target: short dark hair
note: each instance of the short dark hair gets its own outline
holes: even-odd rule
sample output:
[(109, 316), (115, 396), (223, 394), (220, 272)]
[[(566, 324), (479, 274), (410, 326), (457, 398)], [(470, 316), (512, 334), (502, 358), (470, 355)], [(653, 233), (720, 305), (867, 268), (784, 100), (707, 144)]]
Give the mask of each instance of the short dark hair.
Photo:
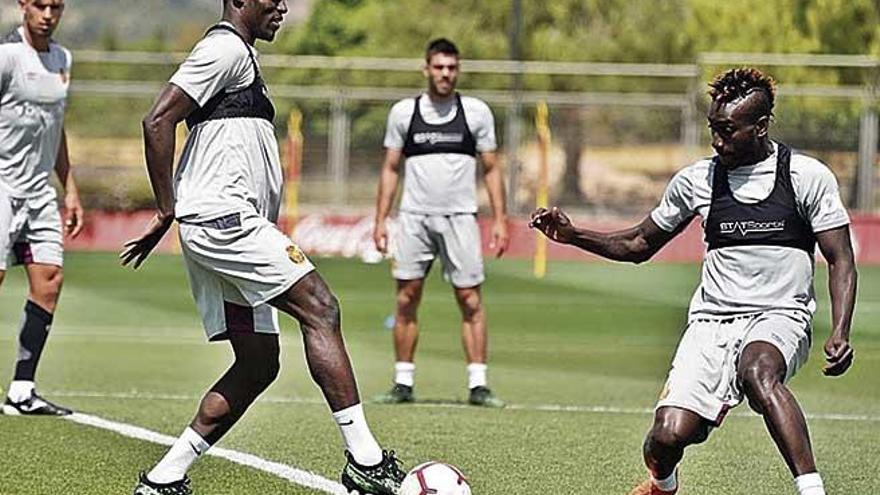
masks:
[(459, 56), (459, 51), (455, 44), (447, 38), (438, 38), (429, 42), (426, 48), (425, 57), (426, 61), (429, 61), (432, 56), (438, 53), (449, 55)]
[(762, 103), (758, 109), (761, 115), (771, 115), (775, 104), (776, 84), (773, 78), (763, 73), (758, 69), (749, 67), (744, 67), (730, 70), (717, 76), (710, 84), (709, 94), (713, 101), (724, 103), (743, 98), (757, 92), (763, 95)]

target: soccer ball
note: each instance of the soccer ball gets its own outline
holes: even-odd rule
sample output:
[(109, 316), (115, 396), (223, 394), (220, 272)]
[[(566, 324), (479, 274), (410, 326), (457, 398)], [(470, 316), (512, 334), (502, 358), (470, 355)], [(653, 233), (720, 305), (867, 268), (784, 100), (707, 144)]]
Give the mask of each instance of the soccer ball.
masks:
[(436, 461), (430, 461), (417, 466), (410, 471), (405, 478), (398, 493), (400, 495), (471, 495), (471, 490), (466, 478), (458, 468), (448, 464)]

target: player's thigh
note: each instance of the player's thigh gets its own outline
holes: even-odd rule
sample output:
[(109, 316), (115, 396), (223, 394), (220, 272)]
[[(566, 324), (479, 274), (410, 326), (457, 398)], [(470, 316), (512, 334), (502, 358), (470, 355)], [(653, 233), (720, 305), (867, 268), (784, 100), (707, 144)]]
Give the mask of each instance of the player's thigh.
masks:
[(228, 287), (233, 287), (245, 302), (253, 307), (266, 303), (286, 291), (298, 281), (314, 270), (314, 265), (292, 241), (266, 219), (255, 214), (242, 214), (240, 224), (220, 229), (185, 224), (181, 226), (181, 239), (188, 258), (224, 280)]
[(228, 339), (228, 333), (258, 333), (277, 334), (279, 330), (277, 311), (266, 303), (281, 294), (314, 269), (313, 265), (292, 242), (264, 218), (243, 218), (238, 222), (231, 222), (221, 229), (183, 223), (180, 227), (181, 244), (194, 297), (210, 340)]
[(24, 217), (26, 213), (23, 208), (24, 204), (24, 200), (16, 199), (10, 197), (0, 189), (0, 271), (4, 271), (8, 268), (10, 259), (13, 259), (13, 245), (16, 238), (21, 227), (26, 221)]
[(418, 280), (426, 277), (437, 254), (437, 246), (432, 238), (428, 223), (430, 216), (402, 212), (398, 215), (396, 232), (394, 235), (392, 267), (392, 276), (397, 280)]
[(424, 288), (424, 278), (420, 278), (409, 280), (396, 280), (396, 300), (398, 308), (404, 310), (414, 310), (419, 304), (421, 300)]
[(13, 248), (19, 263), (28, 264), (32, 263), (56, 266), (60, 268), (63, 264), (63, 237), (61, 216), (57, 204), (52, 197), (45, 200), (32, 201), (28, 209), (26, 222), (21, 228)]
[(56, 293), (60, 291), (63, 281), (63, 269), (61, 266), (36, 262), (24, 264), (29, 283), (32, 292), (39, 293)]
[(314, 328), (337, 328), (339, 324), (339, 306), (338, 301), (328, 285), (317, 271), (312, 271), (299, 280), (285, 292), (270, 300), (269, 304), (297, 319), (301, 324), (303, 330)]
[(444, 269), (444, 276), (455, 288), (471, 288), (479, 286), (485, 279), (481, 240), (478, 222), (475, 215), (465, 214), (438, 217), (435, 227), (437, 233), (442, 239), (440, 246), (440, 254)]
[(665, 384), (658, 401), (656, 411), (668, 406), (688, 410), (715, 424), (720, 424), (728, 410), (739, 403), (738, 396), (734, 388), (735, 376), (734, 362), (736, 357), (733, 353), (736, 344), (729, 341), (721, 322), (708, 320), (695, 320), (689, 324), (680, 341)]
[(756, 375), (765, 380), (773, 378), (783, 382), (790, 380), (808, 359), (811, 342), (811, 322), (809, 318), (796, 312), (768, 312), (757, 316), (749, 322), (749, 327), (741, 345), (742, 352), (738, 361), (737, 373), (740, 381), (747, 378), (755, 379)]

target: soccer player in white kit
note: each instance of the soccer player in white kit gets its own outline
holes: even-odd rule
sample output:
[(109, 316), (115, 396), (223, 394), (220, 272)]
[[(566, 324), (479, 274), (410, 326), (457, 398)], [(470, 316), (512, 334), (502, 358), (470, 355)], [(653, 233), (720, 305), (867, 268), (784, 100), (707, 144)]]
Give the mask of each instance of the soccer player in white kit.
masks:
[[(83, 213), (76, 185), (70, 169), (64, 126), (64, 119), (72, 59), (69, 52), (50, 38), (59, 24), (64, 8), (64, 0), (19, 0), (24, 23), (0, 40), (0, 283), (10, 262), (24, 264), (30, 286), (19, 333), (19, 350), (13, 378), (1, 411), (8, 415), (67, 415), (72, 411), (43, 399), (35, 390), (35, 373), (50, 330), (62, 284), (63, 234), (75, 237), (82, 229)], [(65, 219), (63, 227), (54, 188), (49, 183), (53, 169), (64, 188)]]
[[(142, 236), (129, 242), (121, 256), (123, 264), (140, 265), (176, 219), (179, 224), (181, 246), (193, 294), (209, 341), (229, 341), (235, 354), (233, 365), (205, 395), (191, 424), (152, 470), (140, 476), (135, 495), (175, 495), (192, 493), (186, 472), (194, 461), (215, 443), (237, 422), (256, 398), (273, 382), (279, 371), (278, 308), (300, 323), (309, 370), (324, 394), (344, 440), (348, 460), (342, 474), (342, 485), (361, 494), (390, 495), (395, 494), (404, 475), (393, 452), (382, 451), (366, 423), (352, 367), (342, 338), (338, 301), (304, 254), (274, 225), (279, 215), (283, 179), (274, 127), (274, 110), (261, 74), (253, 44), (256, 39), (272, 41), (288, 9), (286, 0), (224, 0), (223, 21), (209, 29), (165, 87), (143, 123), (147, 165), (157, 204), (157, 213)], [(184, 119), (191, 131), (172, 182), (175, 126)]]
[(825, 495), (823, 481), (817, 471), (804, 414), (786, 384), (808, 357), (812, 334), (812, 319), (816, 306), (813, 285), (816, 243), (828, 263), (833, 329), (824, 346), (826, 376), (840, 376), (851, 366), (854, 354), (849, 342), (857, 279), (847, 213), (842, 204), (835, 176), (824, 164), (808, 156), (797, 154), (768, 136), (775, 96), (774, 81), (755, 69), (735, 69), (718, 76), (710, 85), (712, 101), (708, 116), (716, 157), (701, 160), (674, 175), (658, 207), (639, 225), (621, 232), (601, 233), (575, 227), (559, 208), (535, 210), (530, 223), (550, 238), (614, 260), (640, 263), (649, 259), (698, 215), (702, 218), (707, 245), (701, 283), (691, 301), (687, 325), (656, 409), (654, 423), (644, 443), (644, 457), (651, 477), (633, 490), (631, 495), (671, 495), (678, 490), (677, 467), (687, 446), (705, 441), (713, 427), (719, 426), (728, 410), (747, 398), (750, 406), (761, 416), (793, 476), (799, 495)]
[(461, 96), (455, 91), (459, 70), (459, 51), (451, 41), (441, 38), (428, 43), (424, 73), (429, 85), (425, 94), (397, 102), (390, 110), (384, 143), (386, 152), (380, 178), (374, 233), (375, 245), (380, 252), (388, 252), (389, 244), (386, 222), (397, 189), (403, 158), (405, 170), (392, 273), (397, 282), (397, 304), (394, 329), (394, 342), (396, 358), (394, 385), (388, 393), (378, 398), (380, 402), (397, 403), (414, 401), (414, 357), (418, 336), (417, 312), (427, 274), (435, 258), (441, 258), (444, 276), (452, 285), (462, 317), (462, 341), (467, 361), (469, 404), (499, 408), (505, 404), (492, 393), (487, 383), (487, 323), (481, 293), (484, 276), (480, 234), (476, 219), (477, 209), (476, 175), (478, 155), (483, 164), (486, 188), (494, 215), (491, 246), (499, 257), (506, 250), (509, 238), (505, 208), (503, 179), (496, 153), (494, 118), (489, 107), (479, 99)]

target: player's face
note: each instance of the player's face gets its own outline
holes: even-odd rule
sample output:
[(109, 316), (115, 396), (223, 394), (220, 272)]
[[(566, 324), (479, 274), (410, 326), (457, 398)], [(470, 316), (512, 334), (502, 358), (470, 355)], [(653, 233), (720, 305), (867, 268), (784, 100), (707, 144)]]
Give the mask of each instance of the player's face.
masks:
[(448, 54), (437, 53), (432, 55), (426, 64), (424, 71), (428, 81), (430, 93), (442, 97), (451, 95), (454, 92), (459, 72), (459, 61), (457, 56)]
[(760, 156), (762, 145), (761, 138), (766, 137), (766, 133), (769, 117), (765, 116), (756, 119), (746, 98), (725, 103), (717, 101), (712, 102), (708, 116), (708, 123), (712, 138), (712, 147), (716, 152), (722, 164), (726, 166), (734, 166), (752, 162), (753, 157)]
[(46, 38), (50, 37), (57, 27), (62, 15), (64, 8), (64, 0), (20, 0), (19, 3), (24, 15), (24, 21), (29, 32), (35, 35)]
[(280, 28), (284, 16), (288, 11), (287, 0), (253, 0), (251, 4), (251, 19), (254, 33), (256, 38), (271, 42)]

